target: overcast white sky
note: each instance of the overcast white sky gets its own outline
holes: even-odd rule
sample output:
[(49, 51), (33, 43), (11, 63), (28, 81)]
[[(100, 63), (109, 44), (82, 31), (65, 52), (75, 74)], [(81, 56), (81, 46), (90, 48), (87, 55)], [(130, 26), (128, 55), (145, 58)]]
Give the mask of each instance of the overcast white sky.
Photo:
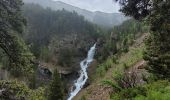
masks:
[(120, 8), (118, 4), (114, 3), (113, 0), (53, 0), (56, 1), (61, 1), (74, 6), (84, 9), (92, 11), (100, 11), (109, 13), (118, 12), (119, 8)]

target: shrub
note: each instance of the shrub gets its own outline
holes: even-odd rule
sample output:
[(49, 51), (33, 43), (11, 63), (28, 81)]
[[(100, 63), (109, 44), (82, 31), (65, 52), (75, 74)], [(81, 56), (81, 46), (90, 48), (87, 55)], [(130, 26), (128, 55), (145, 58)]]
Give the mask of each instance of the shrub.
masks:
[(29, 89), (25, 84), (17, 82), (18, 81), (0, 81), (0, 88), (1, 92), (0, 95), (1, 93), (0, 98), (2, 100), (17, 100), (15, 99), (20, 100), (22, 100), (20, 99), (24, 100), (28, 97), (29, 93)]
[(170, 82), (169, 82), (165, 80), (162, 81), (162, 80), (155, 82), (142, 86), (131, 88), (122, 89), (122, 90), (111, 95), (111, 99), (114, 100), (126, 100), (124, 99), (133, 100), (169, 100), (170, 96)]
[(71, 66), (72, 61), (73, 63), (73, 58), (75, 55), (75, 50), (74, 49), (66, 48), (61, 48), (59, 51), (58, 64), (65, 67)]
[(141, 87), (134, 87), (136, 88), (132, 88), (124, 89), (121, 91), (111, 95), (111, 100), (123, 100), (127, 99), (130, 100), (128, 99), (132, 100), (131, 99), (139, 94), (146, 95), (145, 90), (146, 92), (145, 88)]
[(34, 90), (29, 89), (27, 85), (21, 82), (15, 81), (8, 81), (2, 80), (4, 81), (0, 81), (0, 100), (46, 100), (44, 93), (44, 90), (46, 89), (42, 88), (41, 88)]

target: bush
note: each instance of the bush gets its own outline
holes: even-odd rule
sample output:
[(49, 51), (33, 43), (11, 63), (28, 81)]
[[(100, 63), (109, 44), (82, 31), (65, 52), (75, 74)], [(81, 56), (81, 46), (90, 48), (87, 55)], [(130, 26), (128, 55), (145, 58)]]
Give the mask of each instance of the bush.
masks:
[(122, 100), (126, 99), (130, 100), (128, 99), (133, 100), (169, 100), (170, 96), (170, 82), (165, 80), (162, 81), (162, 80), (148, 84), (145, 84), (147, 85), (137, 87), (124, 89), (118, 92), (111, 95), (111, 99), (114, 100)]
[(29, 93), (29, 89), (25, 84), (17, 82), (18, 81), (0, 81), (0, 88), (1, 92), (0, 95), (1, 93), (0, 98), (2, 100), (17, 100), (15, 99), (20, 100), (22, 100), (20, 99), (24, 100), (28, 97)]
[(2, 80), (4, 81), (0, 81), (0, 100), (46, 100), (44, 93), (44, 90), (46, 89), (41, 88), (34, 90), (29, 89), (27, 85), (21, 82), (15, 81), (8, 81)]
[(124, 89), (121, 91), (117, 93), (111, 95), (111, 99), (114, 100), (122, 100), (129, 99), (127, 100), (131, 99), (130, 100), (140, 94), (145, 95), (146, 95), (145, 90), (146, 92), (145, 88), (141, 87), (134, 87), (136, 88), (132, 88)]
[(105, 63), (103, 63), (99, 65), (98, 66), (97, 71), (97, 75), (101, 76), (100, 77), (104, 76), (105, 73), (112, 67), (115, 62), (116, 61), (112, 58), (108, 58)]

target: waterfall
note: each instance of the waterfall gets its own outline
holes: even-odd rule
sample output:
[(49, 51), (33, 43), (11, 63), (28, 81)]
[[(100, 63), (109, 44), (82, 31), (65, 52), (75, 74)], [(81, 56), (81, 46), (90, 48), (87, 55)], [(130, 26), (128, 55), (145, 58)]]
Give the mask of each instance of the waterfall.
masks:
[(73, 91), (72, 89), (69, 97), (67, 100), (72, 100), (73, 97), (77, 95), (80, 90), (82, 89), (86, 82), (88, 78), (87, 71), (88, 65), (93, 61), (94, 53), (95, 55), (96, 44), (94, 44), (93, 47), (92, 46), (88, 52), (87, 58), (80, 62), (80, 68), (81, 66), (80, 74), (79, 78), (76, 80), (74, 84), (75, 88)]

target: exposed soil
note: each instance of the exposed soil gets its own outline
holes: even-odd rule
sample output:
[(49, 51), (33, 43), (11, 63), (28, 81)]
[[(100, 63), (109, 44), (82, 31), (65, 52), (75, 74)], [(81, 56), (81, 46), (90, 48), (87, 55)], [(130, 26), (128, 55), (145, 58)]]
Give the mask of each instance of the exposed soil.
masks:
[[(112, 71), (115, 69), (113, 68), (109, 69), (108, 71), (103, 78), (96, 79), (98, 80), (96, 81), (88, 86), (88, 87), (85, 88), (81, 91), (80, 92), (74, 99), (75, 100), (82, 100), (80, 99), (85, 98), (87, 100), (110, 100), (110, 93), (114, 92), (112, 91), (114, 90), (110, 87), (102, 85), (101, 82), (102, 80), (107, 79), (111, 80), (113, 79), (112, 75)], [(137, 73), (141, 75), (144, 71), (145, 73), (144, 67), (146, 62), (142, 59), (140, 60), (133, 65), (133, 66), (128, 69), (129, 73), (130, 72), (135, 69), (139, 72)], [(144, 44), (143, 41), (147, 36), (148, 34), (146, 33), (144, 34), (140, 37), (140, 38), (136, 40), (134, 45), (130, 48), (136, 48)], [(126, 60), (129, 55), (130, 57), (130, 54), (126, 53), (128, 54), (123, 54), (121, 58), (120, 56), (120, 60), (125, 59), (126, 57)]]

